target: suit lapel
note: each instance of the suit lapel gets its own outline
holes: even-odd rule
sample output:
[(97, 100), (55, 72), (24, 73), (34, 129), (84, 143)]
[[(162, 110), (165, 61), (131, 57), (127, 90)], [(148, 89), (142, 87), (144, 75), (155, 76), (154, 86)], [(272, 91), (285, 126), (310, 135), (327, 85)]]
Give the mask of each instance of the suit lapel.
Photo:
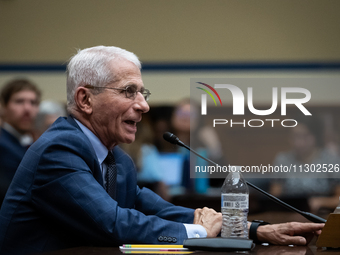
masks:
[(86, 140), (89, 146), (94, 159), (94, 164), (93, 175), (94, 177), (100, 185), (104, 187), (103, 181), (103, 177), (101, 169), (95, 152), (91, 143), (85, 134), (84, 135), (81, 129), (78, 125), (71, 114), (67, 118), (68, 123), (70, 124), (79, 130), (83, 136), (82, 139)]

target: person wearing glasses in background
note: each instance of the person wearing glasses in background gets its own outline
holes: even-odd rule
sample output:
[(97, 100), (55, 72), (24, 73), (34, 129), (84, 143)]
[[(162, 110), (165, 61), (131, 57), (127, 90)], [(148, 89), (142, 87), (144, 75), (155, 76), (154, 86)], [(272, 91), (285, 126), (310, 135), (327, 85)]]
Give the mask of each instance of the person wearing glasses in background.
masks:
[[(149, 109), (148, 101), (150, 94), (149, 90), (145, 90), (140, 71), (141, 65), (137, 57), (132, 53), (116, 47), (97, 46), (79, 51), (70, 61), (67, 68), (67, 84), (68, 118), (58, 118), (54, 123), (28, 150), (10, 187), (0, 212), (0, 254), (21, 254), (68, 248), (78, 246), (116, 246), (126, 243), (182, 244), (184, 239), (195, 237), (214, 237), (220, 234), (222, 215), (208, 208), (194, 210), (170, 204), (148, 189), (140, 189), (136, 184), (136, 173), (134, 164), (129, 156), (116, 145), (134, 142), (138, 122)], [(258, 228), (258, 238), (274, 243), (289, 244), (305, 244), (315, 232), (321, 232), (322, 224), (291, 223), (287, 224), (262, 226)], [(294, 234), (306, 236), (289, 236)]]

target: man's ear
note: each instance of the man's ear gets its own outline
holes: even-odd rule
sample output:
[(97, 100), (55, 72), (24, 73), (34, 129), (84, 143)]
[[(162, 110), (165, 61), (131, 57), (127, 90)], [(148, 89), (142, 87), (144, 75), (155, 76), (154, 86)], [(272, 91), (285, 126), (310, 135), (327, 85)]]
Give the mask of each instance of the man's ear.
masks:
[(92, 114), (92, 95), (89, 91), (89, 89), (82, 87), (78, 87), (75, 92), (74, 97), (78, 110), (84, 113), (89, 115)]

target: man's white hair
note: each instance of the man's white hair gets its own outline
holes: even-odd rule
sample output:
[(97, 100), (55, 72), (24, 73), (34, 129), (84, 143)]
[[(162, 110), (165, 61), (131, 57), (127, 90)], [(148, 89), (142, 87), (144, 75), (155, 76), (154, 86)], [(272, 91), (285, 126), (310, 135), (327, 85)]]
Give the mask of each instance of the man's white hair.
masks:
[(97, 87), (103, 87), (115, 80), (115, 75), (110, 68), (111, 61), (115, 59), (125, 59), (135, 64), (141, 70), (141, 64), (137, 56), (133, 53), (117, 47), (111, 46), (97, 46), (78, 51), (70, 60), (67, 66), (67, 111), (70, 113), (75, 105), (74, 94), (76, 90), (79, 86), (91, 85)]

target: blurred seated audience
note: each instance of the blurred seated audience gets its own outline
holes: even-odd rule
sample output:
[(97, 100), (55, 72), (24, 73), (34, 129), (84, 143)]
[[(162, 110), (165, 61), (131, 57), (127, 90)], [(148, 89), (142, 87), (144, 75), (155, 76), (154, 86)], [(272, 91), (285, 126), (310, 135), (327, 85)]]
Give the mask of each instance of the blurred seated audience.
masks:
[(0, 106), (0, 128), (2, 125), (2, 112), (1, 103)]
[[(223, 161), (222, 156), (222, 147), (216, 132), (211, 128), (201, 124), (199, 121), (198, 110), (196, 107), (190, 107), (190, 99), (183, 99), (174, 107), (168, 107), (164, 106), (154, 107), (144, 116), (142, 121), (138, 126), (138, 131), (136, 134), (136, 139), (133, 145), (120, 145), (133, 158), (136, 163), (138, 171), (137, 175), (139, 187), (147, 187), (154, 191), (166, 200), (172, 200), (174, 196), (181, 195), (185, 195), (198, 193), (203, 194), (207, 193), (207, 189), (212, 186), (220, 188), (222, 186), (224, 179), (211, 179), (203, 173), (197, 178), (190, 178), (190, 152), (183, 148), (166, 142), (163, 138), (164, 132), (173, 132), (183, 142), (190, 145), (190, 116), (192, 116), (192, 122), (193, 126), (192, 135), (195, 139), (191, 142), (191, 146), (202, 155), (220, 163)], [(194, 155), (192, 158), (197, 165), (205, 165), (208, 163)]]
[[(201, 120), (199, 113), (198, 106), (196, 105), (188, 99), (182, 99), (176, 106), (172, 115), (171, 122), (174, 133), (182, 142), (188, 145), (202, 155), (212, 160), (221, 165), (226, 165), (226, 161), (223, 157), (222, 148), (219, 138), (215, 130), (211, 127), (205, 125)], [(186, 188), (187, 193), (206, 193), (209, 186), (221, 187), (223, 183), (224, 179), (209, 179), (209, 176), (201, 174), (196, 178), (190, 178), (190, 166), (198, 165), (203, 166), (207, 164), (205, 161), (196, 156), (191, 157), (192, 162), (190, 162), (190, 152), (186, 149), (178, 146), (177, 149), (184, 157), (182, 185)]]
[(35, 122), (34, 133), (34, 140), (37, 140), (54, 122), (58, 117), (65, 117), (67, 116), (66, 109), (66, 105), (63, 104), (52, 100), (45, 100), (40, 103), (39, 107), (39, 111)]
[[(340, 163), (339, 157), (331, 153), (326, 149), (324, 148), (323, 129), (323, 124), (318, 118), (307, 116), (306, 117), (296, 118), (298, 125), (291, 129), (290, 139), (291, 151), (279, 153), (274, 160), (274, 165), (277, 166), (283, 165), (284, 166), (296, 165), (297, 166), (307, 164), (321, 164), (334, 165)], [(314, 213), (318, 213), (322, 209), (334, 210), (338, 203), (340, 194), (340, 184), (339, 179), (336, 178), (336, 175), (328, 176), (331, 178), (294, 178), (276, 179), (271, 186), (271, 194), (282, 198), (307, 199), (310, 211)]]
[[(191, 143), (195, 148), (202, 147), (207, 149), (209, 158), (216, 161), (222, 158), (223, 155), (222, 150), (222, 146), (219, 140), (219, 138), (215, 130), (209, 126), (204, 125), (200, 120), (198, 106), (193, 103), (194, 102), (190, 103), (190, 99), (183, 99), (178, 103), (173, 112), (171, 120), (172, 126), (177, 137), (183, 142), (188, 145)], [(191, 142), (190, 138), (190, 134), (193, 139)]]
[(323, 115), (323, 119), (325, 123), (325, 147), (330, 153), (340, 157), (340, 133), (339, 122), (335, 121), (336, 117), (329, 112), (324, 112)]
[(131, 145), (125, 144), (120, 145), (133, 159), (136, 164), (137, 170), (137, 178), (138, 184), (140, 188), (145, 187), (149, 188), (159, 195), (164, 199), (168, 201), (170, 200), (170, 196), (168, 192), (168, 187), (164, 181), (163, 174), (163, 170), (161, 166), (161, 155), (156, 146), (155, 145), (155, 134), (157, 134), (157, 128), (159, 128), (158, 122), (154, 124), (152, 129), (150, 122), (146, 115), (138, 126), (138, 131), (136, 134), (135, 142)]
[(160, 153), (164, 153), (168, 152), (172, 153), (177, 151), (177, 146), (174, 145), (164, 140), (163, 135), (166, 132), (173, 132), (171, 125), (171, 116), (173, 111), (173, 107), (171, 106), (157, 106), (159, 107), (154, 107), (150, 109), (150, 110), (147, 114), (148, 117), (149, 115), (149, 122), (154, 136), (153, 139), (153, 143), (157, 148)]
[(25, 79), (15, 79), (4, 85), (1, 91), (0, 96), (2, 111), (2, 119), (3, 121), (0, 133), (0, 204), (1, 204), (5, 196), (7, 190), (18, 167), (26, 151), (33, 141), (32, 131), (38, 110), (41, 93), (37, 86), (30, 81)]

